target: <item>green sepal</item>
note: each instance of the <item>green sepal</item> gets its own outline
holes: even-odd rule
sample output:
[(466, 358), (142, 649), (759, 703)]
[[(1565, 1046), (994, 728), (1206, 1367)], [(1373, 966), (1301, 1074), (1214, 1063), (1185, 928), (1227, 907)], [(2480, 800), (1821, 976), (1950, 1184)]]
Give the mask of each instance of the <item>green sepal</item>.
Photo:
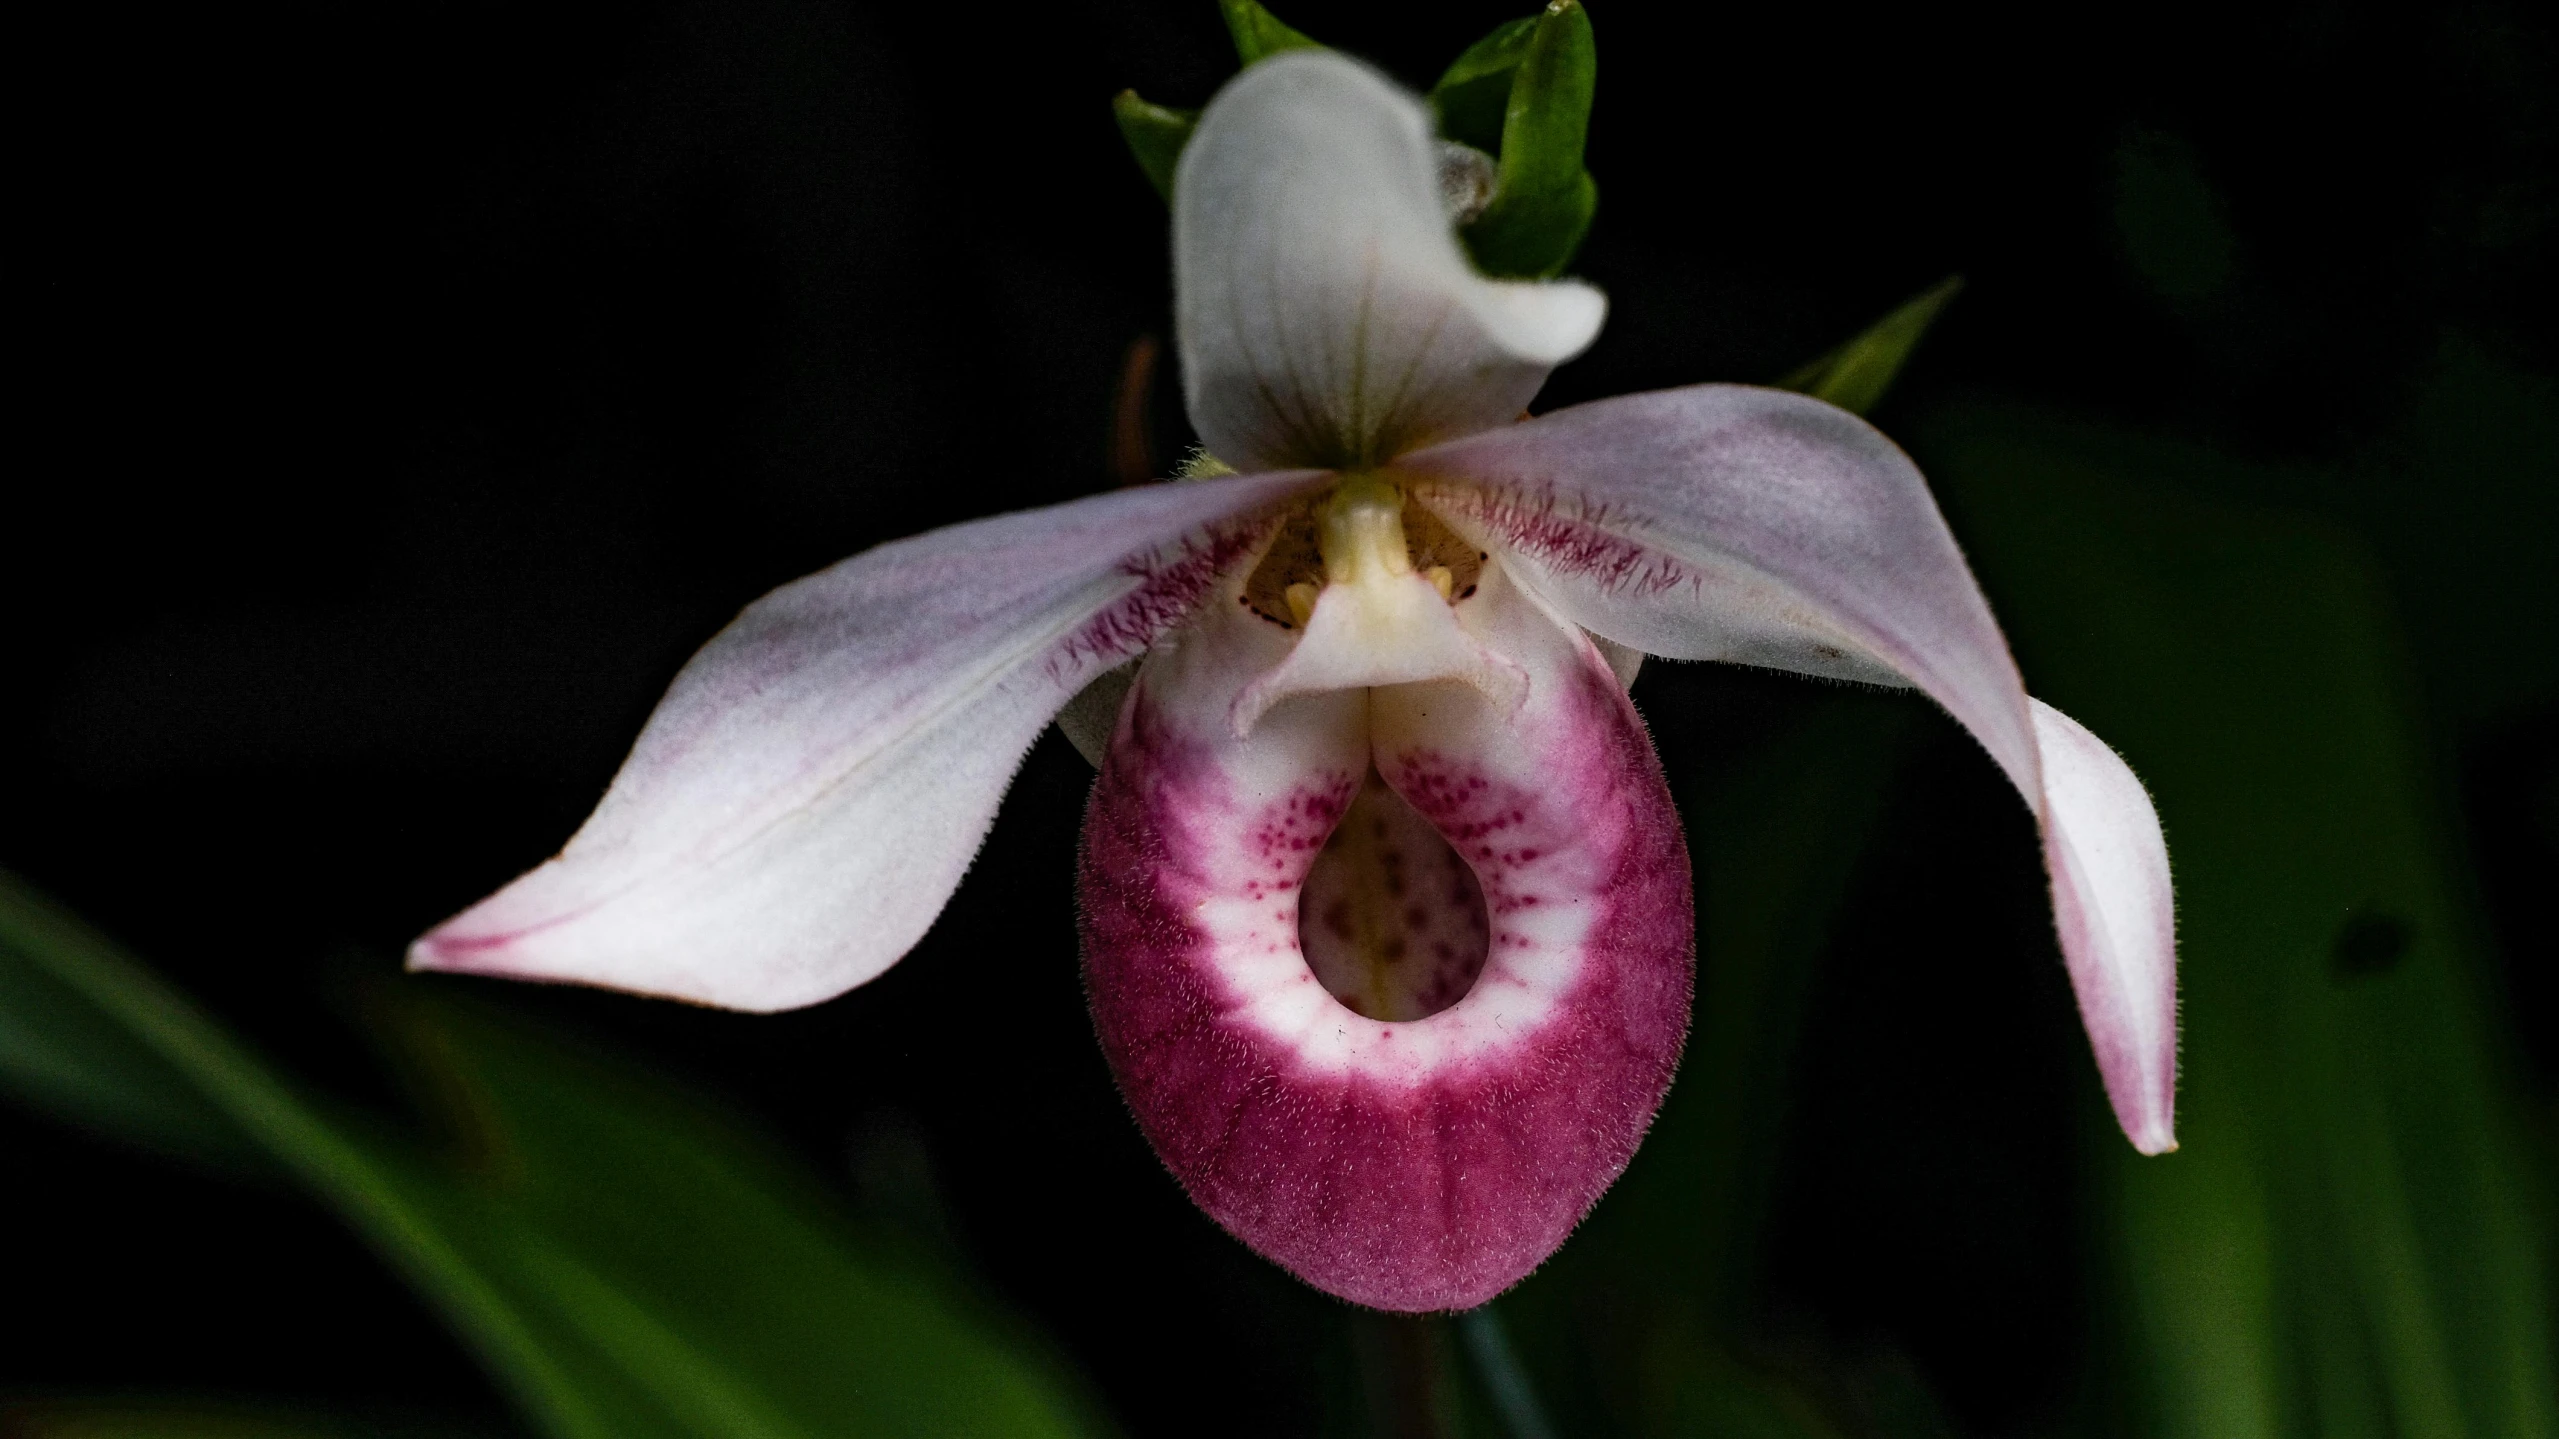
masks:
[[(1511, 75), (1503, 119), (1494, 200), (1463, 233), (1476, 262), (1488, 275), (1543, 278), (1562, 271), (1586, 234), (1597, 205), (1597, 188), (1582, 163), (1595, 85), (1596, 51), (1588, 14), (1576, 0), (1553, 0), (1527, 30)], [(1499, 31), (1479, 45), (1481, 66), (1498, 63)]]
[(1111, 101), (1115, 118), (1132, 155), (1161, 197), (1170, 203), (1179, 156), (1197, 125), (1200, 112), (1156, 105), (1142, 99), (1132, 90), (1123, 90)]
[(1541, 17), (1527, 16), (1504, 23), (1463, 52), (1445, 71), (1428, 95), (1441, 135), (1490, 154), (1500, 149), (1513, 76), (1526, 50)]
[(1951, 276), (1904, 303), (1849, 341), (1777, 381), (1777, 387), (1808, 394), (1860, 415), (1869, 413), (1880, 401), (1938, 314), (1964, 288), (1962, 276)]
[(1281, 22), (1255, 0), (1220, 0), (1220, 7), (1242, 64), (1247, 67), (1271, 55), (1290, 50), (1325, 48), (1320, 43)]

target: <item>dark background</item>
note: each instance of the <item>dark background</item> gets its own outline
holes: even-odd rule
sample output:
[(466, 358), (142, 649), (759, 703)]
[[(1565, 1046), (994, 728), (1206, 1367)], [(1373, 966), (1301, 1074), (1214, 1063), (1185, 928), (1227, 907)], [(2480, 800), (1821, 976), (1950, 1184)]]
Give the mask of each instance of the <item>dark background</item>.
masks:
[[(1109, 486), (1112, 397), (1131, 341), (1167, 327), (1166, 219), (1110, 123), (1114, 90), (1196, 106), (1234, 65), (1212, 5), (1100, 3), (1028, 10), (744, 0), (577, 11), (439, 7), (130, 14), (31, 45), (59, 91), (23, 139), (28, 445), (6, 484), (0, 860), (116, 934), (300, 1074), (394, 1103), (342, 997), (420, 931), (552, 852), (589, 809), (665, 682), (691, 650), (761, 591), (887, 537)], [(2496, 996), (2547, 1113), (2559, 1059), (2546, 896), (2553, 865), (2552, 477), (2532, 450), (2506, 490), (2392, 489), (2391, 425), (2448, 368), (2545, 395), (2558, 360), (2553, 32), (2540, 8), (2249, 6), (2024, 15), (1619, 3), (1594, 6), (1602, 74), (1589, 160), (1604, 201), (1578, 270), (1612, 294), (1610, 327), (1540, 405), (1699, 380), (1771, 379), (1950, 272), (1971, 282), (1878, 420), (1979, 393), (2166, 430), (2269, 464), (2340, 462), (2377, 479), (2273, 496), (2353, 525), (2385, 560), (2504, 967)], [(1331, 1309), (1229, 1241), (1182, 1200), (1125, 1117), (1089, 1035), (1074, 964), (1070, 860), (1087, 771), (1054, 735), (1035, 749), (986, 851), (934, 935), (883, 980), (810, 1012), (752, 1019), (583, 992), (477, 989), (631, 1049), (750, 1108), (858, 1194), (930, 1180), (948, 1236), (984, 1281), (1057, 1334), (1136, 1433), (1197, 1433), (1200, 1403), (1235, 1405), (1237, 1432), (1309, 1432)], [(1909, 1353), (1959, 1421), (2002, 1432), (2055, 1412), (2086, 1346), (2071, 1156), (2089, 1065), (2049, 943), (2025, 815), (1952, 726), (1925, 718), (1810, 1020), (1769, 1272), (1770, 1322)], [(500, 1398), (429, 1314), (323, 1212), (295, 1197), (179, 1171), (9, 1111), (4, 1380), (46, 1387), (278, 1394), (494, 1416)], [(1637, 691), (1674, 775), (1710, 776), (1735, 740), (1787, 724), (1793, 681), (1656, 665)], [(1282, 17), (1419, 85), (1516, 4), (1309, 4)], [(1169, 375), (1153, 394), (1156, 454), (1187, 442)], [(1967, 1117), (1961, 1145), (1910, 1141), (1949, 1112)]]

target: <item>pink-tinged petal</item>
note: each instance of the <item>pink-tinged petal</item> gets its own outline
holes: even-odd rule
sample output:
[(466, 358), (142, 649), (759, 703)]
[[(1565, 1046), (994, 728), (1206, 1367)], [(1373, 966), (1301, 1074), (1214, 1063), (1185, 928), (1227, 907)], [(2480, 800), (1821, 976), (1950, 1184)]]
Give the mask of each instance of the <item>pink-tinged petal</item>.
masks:
[(1651, 745), (1615, 677), (1584, 636), (1549, 617), (1487, 565), (1477, 593), (1456, 610), (1486, 646), (1526, 671), (1528, 694), (1513, 708), (1459, 680), (1299, 695), (1275, 704), (1242, 741), (1229, 725), (1232, 696), (1285, 652), (1289, 638), (1226, 598), (1146, 660), (1087, 811), (1080, 879), (1089, 999), (1105, 1053), (1145, 1133), (1194, 1201), (1241, 1240), (1317, 1287), (1354, 1302), (1402, 1312), (1468, 1308), (1506, 1289), (1551, 1254), (1629, 1160), (1668, 1086), (1684, 1038), (1694, 972), (1687, 852)]
[(2147, 792), (2126, 763), (2092, 733), (2041, 701), (2030, 700), (2043, 763), (2049, 814), (2043, 835), (2055, 913), (2072, 982), (2111, 1102), (2135, 1148), (2148, 1155), (2173, 1151), (2176, 1027), (2173, 896), (2164, 835)]
[(1075, 692), (1189, 613), (1223, 568), (1258, 543), (1261, 516), (1322, 478), (1288, 472), (1136, 489), (971, 523), (877, 547), (753, 603), (681, 671), (598, 808), (560, 855), (416, 942), (410, 967), (590, 984), (767, 1012), (819, 1002), (869, 980), (902, 956), (930, 926), (982, 842), (1004, 789), (1036, 734)]
[(1762, 665), (1834, 677), (1914, 684), (1942, 705), (1983, 744), (2029, 802), (2044, 829), (2061, 941), (2119, 1121), (2136, 1146), (2150, 1153), (2173, 1144), (2174, 958), (2165, 851), (2146, 794), (2103, 744), (2030, 703), (2000, 630), (1916, 467), (1882, 434), (1847, 412), (1797, 394), (1736, 386), (1703, 386), (1597, 401), (1401, 457), (1391, 471), (1470, 539), (1501, 556), (1528, 589), (1570, 622), (1652, 654)]
[(1515, 419), (1554, 367), (1587, 347), (1606, 313), (1603, 298), (1586, 284), (1491, 282), (1472, 271), (1443, 210), (1431, 124), (1422, 104), (1364, 66), (1332, 52), (1298, 51), (1252, 65), (1213, 99), (1183, 153), (1175, 182), (1174, 240), (1177, 319), (1189, 417), (1210, 451), (1240, 469), (1371, 464), (1403, 449)]
[[(1523, 581), (1589, 630), (1649, 654), (1750, 664), (1883, 684), (1921, 683), (1936, 673), (1957, 693), (2014, 688), (2014, 669), (1998, 631), (1916, 468), (1881, 434), (1845, 411), (1791, 392), (1708, 384), (1599, 401), (1441, 445), (1394, 462), (1434, 508), (1485, 543), (1507, 546)], [(2021, 707), (2000, 699), (1983, 716), (1994, 755), (2031, 770), (2033, 741)]]

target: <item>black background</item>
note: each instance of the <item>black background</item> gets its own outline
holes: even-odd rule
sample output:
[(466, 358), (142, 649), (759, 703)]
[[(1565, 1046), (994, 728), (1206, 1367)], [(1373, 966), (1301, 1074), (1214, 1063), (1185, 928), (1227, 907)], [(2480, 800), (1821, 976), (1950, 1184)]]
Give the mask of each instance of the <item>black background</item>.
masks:
[[(45, 33), (26, 53), (52, 92), (21, 137), (24, 446), (6, 481), (0, 860), (105, 926), (302, 1074), (393, 1102), (338, 996), (419, 932), (553, 851), (588, 810), (675, 666), (754, 595), (883, 538), (1107, 487), (1112, 397), (1130, 341), (1167, 325), (1166, 219), (1109, 120), (1114, 90), (1199, 105), (1233, 67), (1210, 4), (987, 6), (742, 1), (579, 10), (463, 6), (137, 13)], [(1611, 326), (1540, 405), (1703, 379), (1770, 379), (1951, 271), (1972, 283), (1881, 420), (1942, 395), (1992, 392), (2185, 433), (2270, 460), (2354, 456), (2453, 332), (2521, 372), (2553, 371), (2553, 52), (2547, 13), (2523, 8), (2153, 7), (2094, 15), (1633, 4), (1595, 6), (1603, 77), (1589, 156), (1604, 202), (1578, 269), (1612, 294)], [(1137, 1433), (1196, 1433), (1211, 1401), (1243, 1432), (1306, 1433), (1326, 1309), (1192, 1212), (1126, 1120), (1091, 1041), (1074, 967), (1070, 862), (1086, 771), (1054, 735), (1035, 749), (987, 849), (935, 934), (882, 981), (811, 1012), (755, 1019), (566, 990), (503, 995), (742, 1101), (848, 1184), (904, 1145), (929, 1156), (954, 1237), (987, 1282), (1056, 1331)], [(2083, 1342), (2068, 1161), (2087, 1060), (2046, 938), (2024, 816), (1967, 741), (1934, 722), (1840, 949), (1899, 953), (1824, 977), (1772, 1273), (1780, 1321), (1912, 1352), (1959, 1419), (2004, 1430), (2061, 1404)], [(185, 1173), (11, 1113), (3, 1379), (47, 1387), (299, 1395), (475, 1415), (503, 1408), (466, 1356), (366, 1252), (302, 1200)], [(2552, 1073), (2548, 936), (2524, 917), (2550, 870), (2551, 697), (2531, 695), (2439, 726), (2510, 971), (2501, 1004)], [(2209, 177), (2243, 246), (2247, 307), (2200, 327), (2142, 284), (2119, 222), (2125, 158), (2165, 144)], [(1709, 775), (1736, 734), (1784, 724), (1794, 685), (1659, 665), (1638, 690), (1673, 774)], [(1283, 17), (1420, 85), (1513, 6), (1303, 4)], [(1157, 453), (1186, 441), (1169, 377), (1154, 392)], [(1904, 1139), (1958, 1109), (1970, 1137), (1949, 1147)], [(1946, 985), (1914, 981), (1930, 952), (1964, 956)]]

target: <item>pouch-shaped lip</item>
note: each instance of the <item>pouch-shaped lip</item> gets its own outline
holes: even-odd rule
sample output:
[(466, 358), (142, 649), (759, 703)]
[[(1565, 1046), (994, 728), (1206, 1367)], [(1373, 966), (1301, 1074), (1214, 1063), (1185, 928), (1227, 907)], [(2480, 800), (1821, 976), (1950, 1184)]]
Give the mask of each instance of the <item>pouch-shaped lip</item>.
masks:
[[(1256, 649), (1255, 618), (1212, 604), (1194, 636), (1163, 648), (1139, 671), (1088, 808), (1079, 878), (1088, 994), (1100, 1041), (1142, 1129), (1197, 1204), (1250, 1246), (1327, 1292), (1378, 1308), (1412, 1311), (1470, 1308), (1515, 1283), (1559, 1245), (1629, 1160), (1668, 1086), (1684, 1038), (1693, 979), (1692, 911), (1686, 849), (1648, 737), (1597, 649), (1488, 570), (1480, 593), (1461, 607), (1472, 631), (1527, 674), (1527, 697), (1514, 708), (1456, 680), (1301, 696), (1274, 705), (1247, 739), (1226, 724), (1226, 698), (1250, 670), (1220, 657)], [(1298, 901), (1310, 866), (1371, 767), (1454, 847), (1480, 883), (1490, 934), (1482, 974), (1462, 999), (1424, 1018), (1393, 1022), (1362, 1017), (1323, 990), (1300, 948)]]

